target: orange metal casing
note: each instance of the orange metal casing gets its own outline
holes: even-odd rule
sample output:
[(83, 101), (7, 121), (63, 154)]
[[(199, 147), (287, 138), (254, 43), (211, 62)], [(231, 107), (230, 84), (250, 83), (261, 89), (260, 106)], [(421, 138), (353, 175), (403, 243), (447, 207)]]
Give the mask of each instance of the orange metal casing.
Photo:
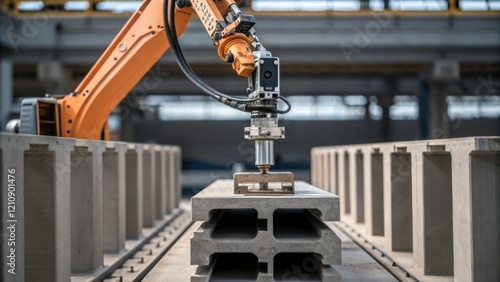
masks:
[[(84, 139), (100, 139), (101, 133), (109, 115), (146, 73), (159, 59), (169, 47), (167, 39), (163, 29), (163, 0), (145, 0), (138, 9), (131, 17), (107, 49), (84, 79), (76, 89), (73, 95), (69, 95), (57, 101), (61, 108), (61, 136)], [(177, 34), (181, 34), (186, 28), (192, 13), (192, 8), (177, 10), (176, 19)]]

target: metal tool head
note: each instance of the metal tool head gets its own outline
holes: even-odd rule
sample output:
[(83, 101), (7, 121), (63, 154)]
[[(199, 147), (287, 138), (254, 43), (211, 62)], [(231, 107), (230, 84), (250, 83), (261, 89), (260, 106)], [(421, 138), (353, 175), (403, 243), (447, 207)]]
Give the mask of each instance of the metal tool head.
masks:
[(246, 172), (242, 173), (234, 173), (234, 193), (237, 194), (251, 195), (262, 194), (294, 194), (294, 174), (290, 172), (269, 172), (265, 173), (255, 172)]

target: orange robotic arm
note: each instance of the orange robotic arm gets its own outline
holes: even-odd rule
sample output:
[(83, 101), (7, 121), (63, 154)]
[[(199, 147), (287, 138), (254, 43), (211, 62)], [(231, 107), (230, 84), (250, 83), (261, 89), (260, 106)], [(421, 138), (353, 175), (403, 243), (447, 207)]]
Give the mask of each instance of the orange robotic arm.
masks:
[[(119, 104), (146, 73), (159, 59), (169, 47), (164, 29), (163, 12), (163, 0), (145, 0), (122, 29), (74, 92), (69, 95), (57, 100), (54, 114), (46, 114), (50, 109), (44, 108), (43, 104), (37, 105), (37, 114), (38, 118), (37, 127), (38, 134), (45, 134), (84, 139), (107, 139), (104, 128), (108, 117), (114, 108)], [(251, 48), (252, 38), (234, 31), (234, 26), (227, 26), (223, 31), (224, 35), (214, 42), (221, 58), (230, 61), (225, 57), (230, 55), (233, 68), (239, 75), (247, 77), (254, 71), (254, 59)], [(187, 26), (193, 11), (198, 14), (210, 36), (218, 36), (216, 27), (217, 23), (225, 21), (223, 17), (234, 3), (234, 0), (191, 0), (191, 7), (176, 8), (175, 21), (177, 34), (182, 34)], [(53, 129), (46, 129), (47, 125)]]
[[(251, 124), (243, 130), (245, 139), (255, 140), (255, 164), (259, 169), (261, 175), (241, 178), (235, 177), (235, 192), (240, 193), (237, 178), (247, 182), (251, 179), (257, 180), (262, 189), (268, 191), (267, 183), (272, 179), (281, 180), (292, 185), (288, 192), (293, 191), (293, 175), (290, 174), (268, 177), (269, 168), (274, 164), (274, 141), (285, 138), (285, 128), (278, 125), (278, 115), (287, 113), (291, 108), (290, 103), (280, 95), (280, 61), (261, 45), (253, 28), (255, 21), (252, 15), (243, 15), (233, 0), (169, 0), (144, 0), (142, 4), (129, 20), (88, 74), (73, 93), (62, 98), (35, 99), (24, 99), (21, 106), (21, 116), (20, 123), (10, 121), (8, 127), (20, 133), (58, 136), (85, 139), (107, 139), (106, 121), (109, 115), (160, 57), (171, 47), (178, 63), (185, 75), (206, 94), (230, 107), (250, 113)], [(218, 50), (219, 57), (232, 64), (233, 70), (239, 75), (248, 78), (247, 98), (236, 98), (217, 91), (204, 83), (190, 68), (182, 53), (177, 36), (184, 31), (193, 12), (197, 14)], [(288, 105), (286, 110), (278, 110), (278, 99)]]

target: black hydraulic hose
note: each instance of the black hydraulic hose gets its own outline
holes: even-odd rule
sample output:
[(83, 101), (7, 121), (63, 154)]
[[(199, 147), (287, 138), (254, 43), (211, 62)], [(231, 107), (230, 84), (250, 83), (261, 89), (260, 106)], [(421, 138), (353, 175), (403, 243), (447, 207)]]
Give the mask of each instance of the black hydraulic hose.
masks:
[(189, 80), (208, 95), (216, 100), (233, 108), (246, 112), (250, 112), (254, 110), (259, 110), (279, 114), (283, 114), (288, 113), (291, 109), (291, 105), (288, 100), (280, 96), (279, 98), (287, 104), (287, 109), (285, 110), (270, 109), (262, 106), (252, 107), (254, 109), (246, 109), (248, 103), (256, 101), (260, 98), (259, 97), (250, 99), (246, 98), (237, 98), (220, 92), (207, 85), (202, 79), (198, 77), (190, 67), (181, 50), (178, 39), (175, 22), (175, 0), (164, 0), (163, 19), (166, 34), (168, 41), (180, 68)]
[(291, 109), (291, 105), (289, 101), (285, 98), (281, 96), (279, 96), (278, 99), (280, 99), (284, 102), (286, 103), (287, 107), (287, 109), (285, 110), (274, 110), (273, 113), (280, 114), (284, 114), (288, 113)]
[[(172, 50), (181, 69), (190, 81), (210, 96), (218, 101), (237, 109), (244, 111), (245, 105), (240, 103), (246, 103), (258, 100), (258, 98), (251, 99), (245, 98), (237, 98), (222, 93), (209, 86), (198, 77), (190, 67), (185, 58), (181, 50), (176, 32), (175, 19), (175, 1), (171, 0), (169, 7), (167, 4), (168, 0), (164, 0), (164, 5), (165, 4), (163, 16), (164, 16), (164, 24), (167, 37)], [(168, 16), (166, 15), (168, 10)]]

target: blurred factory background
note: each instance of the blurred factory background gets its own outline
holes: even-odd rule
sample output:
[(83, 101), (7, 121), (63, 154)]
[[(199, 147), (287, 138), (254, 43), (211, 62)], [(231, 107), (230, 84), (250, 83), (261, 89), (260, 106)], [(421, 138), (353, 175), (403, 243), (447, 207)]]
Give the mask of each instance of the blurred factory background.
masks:
[[(500, 0), (282, 0), (246, 0), (239, 5), (256, 16), (256, 27), (261, 43), (281, 60), (281, 92), (293, 105), (292, 111), (280, 118), (287, 129), (287, 139), (275, 142), (276, 169), (295, 172), (296, 179), (310, 181), (310, 149), (315, 146), (455, 137), (500, 135)], [(2, 129), (8, 120), (19, 115), (20, 98), (46, 95), (65, 95), (74, 90), (141, 1), (77, 1), (55, 0), (34, 1), (0, 0), (3, 9), (0, 13), (0, 119)], [(213, 101), (188, 81), (178, 67), (171, 52), (167, 52), (131, 92), (108, 120), (114, 140), (181, 145), (183, 152), (183, 182), (185, 194), (192, 194), (220, 178), (231, 178), (233, 172), (253, 168), (253, 143), (244, 141), (242, 128), (249, 125), (248, 116)], [(181, 46), (195, 72), (217, 90), (234, 95), (244, 95), (247, 81), (237, 76), (225, 62), (221, 61), (199, 21), (194, 18), (181, 38)]]

